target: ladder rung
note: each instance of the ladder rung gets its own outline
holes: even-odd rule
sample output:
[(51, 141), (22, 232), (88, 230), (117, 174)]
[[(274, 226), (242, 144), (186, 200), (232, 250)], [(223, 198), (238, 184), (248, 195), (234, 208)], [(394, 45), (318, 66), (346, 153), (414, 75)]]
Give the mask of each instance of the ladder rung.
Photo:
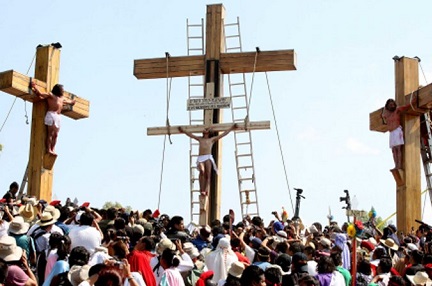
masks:
[(239, 157), (245, 157), (253, 155), (251, 154), (239, 154), (235, 156)]
[(189, 36), (188, 39), (202, 39), (202, 36)]
[(229, 26), (235, 26), (239, 24), (237, 23), (228, 23), (223, 25), (226, 27)]
[(250, 189), (246, 190), (241, 190), (240, 193), (243, 193), (250, 192), (248, 193), (255, 192), (257, 191), (255, 189)]
[(202, 24), (189, 24), (186, 26), (191, 27), (202, 27)]
[(238, 169), (249, 169), (254, 167), (251, 165), (247, 166), (239, 166)]
[(239, 35), (229, 35), (231, 36), (227, 36), (224, 38), (239, 38)]
[(230, 97), (235, 98), (243, 97), (247, 96), (244, 94), (242, 95), (233, 95)]
[(250, 201), (249, 203), (245, 202), (240, 203), (243, 205), (247, 205), (256, 204), (256, 201)]
[(239, 181), (248, 181), (248, 180), (252, 181), (255, 179), (252, 177), (248, 178), (240, 178)]
[(230, 48), (226, 48), (227, 52), (229, 50), (238, 50), (242, 47), (234, 47)]
[(201, 87), (205, 84), (199, 83), (201, 84), (189, 84), (189, 86), (194, 87)]
[(242, 143), (237, 143), (237, 145), (249, 145), (252, 143), (250, 142), (240, 142)]
[(234, 110), (247, 109), (246, 106), (241, 106), (243, 107), (233, 107), (232, 109)]
[(245, 83), (243, 82), (240, 82), (236, 83), (232, 83), (229, 85), (234, 86), (241, 85), (245, 85)]
[(201, 48), (190, 48), (187, 50), (192, 51), (203, 51), (203, 49)]

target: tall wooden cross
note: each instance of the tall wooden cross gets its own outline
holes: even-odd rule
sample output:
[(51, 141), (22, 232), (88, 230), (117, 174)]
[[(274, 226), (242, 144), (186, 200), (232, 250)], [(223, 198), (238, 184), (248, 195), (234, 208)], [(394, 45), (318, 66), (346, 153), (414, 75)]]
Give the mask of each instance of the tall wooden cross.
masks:
[[(421, 172), (420, 168), (421, 164), (420, 157), (421, 146), (420, 125), (420, 114), (428, 112), (432, 105), (432, 83), (420, 89), (419, 84), (418, 59), (403, 57), (395, 57), (395, 66), (396, 96), (395, 100), (398, 106), (408, 104), (411, 100), (412, 96), (416, 96), (418, 103), (414, 105), (412, 109), (402, 116), (401, 122), (404, 132), (405, 143), (403, 147), (403, 160), (402, 158), (403, 169), (398, 171), (392, 171), (396, 181), (396, 194), (397, 222), (398, 230), (408, 233), (411, 228), (416, 226), (415, 219), (421, 219)], [(383, 108), (370, 113), (370, 130), (374, 131), (385, 132), (389, 130), (381, 118)], [(389, 148), (389, 157), (391, 152)]]
[[(272, 71), (296, 70), (296, 60), (294, 50), (265, 51), (259, 53), (256, 65), (254, 70), (255, 52), (235, 53), (222, 53), (225, 49), (224, 28), (224, 18), (225, 10), (222, 4), (207, 5), (206, 30), (206, 55), (200, 55), (169, 58), (168, 68), (170, 77), (197, 76), (205, 76), (205, 82), (204, 89), (205, 99), (223, 97), (223, 74)], [(155, 59), (140, 59), (134, 61), (134, 75), (139, 79), (167, 78), (166, 58), (157, 58)], [(220, 206), (221, 202), (220, 189), (220, 176), (212, 176), (209, 198), (209, 210), (206, 214), (199, 216), (201, 225), (220, 217)], [(201, 132), (207, 127), (211, 126), (214, 131), (221, 131), (228, 130), (233, 124), (221, 124), (222, 112), (218, 109), (204, 110), (204, 126), (181, 126), (185, 131), (194, 132)], [(179, 134), (178, 126), (165, 127), (148, 128), (148, 135)], [(221, 165), (222, 146), (220, 140), (214, 144), (212, 153), (217, 165)], [(247, 124), (246, 129), (269, 129), (271, 124), (267, 121), (262, 122), (251, 122)], [(245, 129), (245, 125), (240, 124), (239, 129)]]
[[(0, 72), (0, 90), (25, 100), (33, 103), (32, 114), (30, 153), (28, 167), (28, 185), (27, 194), (48, 201), (52, 200), (53, 167), (55, 158), (46, 152), (46, 127), (44, 124), (44, 119), (47, 109), (46, 101), (40, 99), (31, 91), (30, 86), (32, 78), (12, 70)], [(60, 45), (58, 44), (43, 46), (38, 46), (36, 50), (36, 59), (34, 80), (38, 88), (42, 92), (49, 92), (59, 79), (60, 55)], [(62, 113), (66, 116), (76, 120), (89, 117), (89, 102), (69, 92), (65, 91), (63, 96), (68, 99), (75, 99), (76, 103), (72, 106), (65, 106)]]

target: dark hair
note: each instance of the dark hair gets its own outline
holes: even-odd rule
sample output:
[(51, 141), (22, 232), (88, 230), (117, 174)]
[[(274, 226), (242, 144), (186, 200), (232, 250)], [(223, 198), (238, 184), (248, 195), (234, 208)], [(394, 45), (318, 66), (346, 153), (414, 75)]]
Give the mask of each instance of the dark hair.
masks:
[(52, 249), (57, 249), (61, 243), (63, 236), (61, 233), (57, 232), (52, 232), (49, 238), (49, 248)]
[(240, 282), (240, 278), (238, 278), (230, 274), (228, 274), (226, 280), (225, 284), (222, 285), (227, 286), (241, 286), (242, 284)]
[(175, 252), (170, 249), (165, 249), (162, 254), (161, 257), (166, 263), (168, 266), (169, 267), (173, 267), (171, 266), (177, 267), (181, 261), (176, 257)]
[(288, 244), (285, 242), (281, 242), (277, 243), (277, 244), (275, 248), (275, 251), (279, 253), (286, 253), (288, 249)]
[(143, 217), (147, 215), (151, 215), (152, 213), (153, 212), (149, 209), (145, 210), (143, 213)]
[(66, 260), (67, 256), (68, 257), (70, 250), (71, 242), (70, 238), (66, 235), (62, 235), (64, 236), (61, 236), (60, 243), (57, 250), (58, 259), (57, 259), (58, 261), (62, 260)]
[(106, 213), (107, 219), (112, 220), (113, 220), (117, 217), (118, 213), (118, 210), (116, 208), (112, 207), (108, 209), (107, 209)]
[(340, 252), (332, 252), (331, 255), (331, 257), (336, 267), (337, 266), (338, 266), (342, 264), (342, 257)]
[(60, 213), (60, 218), (59, 216), (58, 221), (64, 222), (69, 216), (70, 212), (70, 211), (69, 207), (65, 206), (64, 206), (60, 208), (59, 207)]
[(170, 220), (168, 225), (168, 229), (175, 229), (175, 225), (179, 224), (184, 221), (183, 218), (184, 217), (179, 216), (175, 216), (170, 219), (172, 220)]
[(299, 252), (303, 252), (304, 248), (304, 245), (298, 242), (295, 242), (291, 244), (290, 245), (289, 249), (293, 254)]
[(380, 267), (382, 272), (385, 273), (389, 273), (391, 269), (392, 265), (392, 261), (391, 259), (387, 257), (383, 257), (382, 259), (381, 257), (378, 267)]
[(415, 263), (419, 264), (422, 263), (423, 257), (424, 255), (422, 251), (418, 250), (415, 250), (411, 252), (411, 256), (415, 262)]
[(0, 260), (0, 283), (4, 284), (8, 273), (8, 266), (5, 262)]
[(114, 266), (107, 266), (109, 267), (102, 268), (102, 269), (98, 274), (98, 278), (94, 285), (97, 286), (122, 286), (123, 284), (123, 280), (118, 268)]
[(126, 243), (122, 240), (118, 240), (116, 241), (110, 245), (111, 250), (113, 251), (112, 256), (116, 257), (117, 259), (121, 259), (126, 258), (127, 253), (128, 249)]
[(282, 283), (282, 273), (280, 269), (276, 267), (267, 267), (264, 274), (267, 282), (268, 280), (272, 286), (273, 285), (274, 285)]
[(304, 248), (304, 252), (306, 255), (310, 255), (315, 256), (316, 250), (311, 246), (309, 245)]
[(262, 218), (258, 216), (254, 216), (251, 221), (252, 224), (259, 227), (262, 227), (263, 223), (263, 222)]
[(10, 185), (9, 190), (12, 190), (14, 188), (18, 189), (19, 187), (18, 183), (16, 182), (12, 182)]
[(406, 284), (406, 282), (403, 277), (396, 275), (392, 275), (389, 279), (388, 286), (405, 286)]
[(114, 221), (114, 228), (118, 230), (122, 230), (125, 229), (126, 225), (126, 223), (124, 219), (122, 218), (116, 218)]
[(56, 84), (52, 89), (53, 90), (51, 91), (53, 95), (54, 93), (54, 95), (59, 97), (63, 95), (63, 85), (60, 84)]
[(327, 256), (321, 256), (318, 262), (317, 267), (317, 271), (319, 274), (330, 273), (331, 273), (336, 270), (336, 268), (332, 258)]
[(255, 265), (248, 265), (244, 270), (240, 279), (241, 286), (242, 285), (246, 285), (251, 286), (249, 285), (257, 284), (261, 282), (261, 276), (265, 275), (264, 274), (264, 271), (259, 267)]
[(142, 237), (141, 240), (144, 244), (145, 242), (145, 250), (151, 251), (152, 250), (155, 248), (155, 243), (153, 239), (151, 237), (145, 236), (146, 237)]
[(74, 265), (82, 266), (88, 264), (89, 259), (90, 255), (87, 249), (82, 246), (77, 246), (72, 249), (69, 258), (69, 264), (71, 268)]
[(291, 257), (287, 254), (283, 253), (278, 256), (275, 261), (275, 264), (280, 266), (284, 272), (288, 272), (291, 266), (291, 261), (292, 263)]
[(310, 275), (304, 275), (300, 277), (298, 281), (298, 285), (303, 286), (320, 286), (320, 284), (318, 280), (314, 277)]
[(359, 261), (358, 263), (358, 267), (357, 271), (360, 273), (367, 275), (371, 275), (371, 265), (369, 261), (362, 259), (364, 260)]
[(92, 225), (94, 220), (94, 216), (91, 213), (83, 212), (80, 217), (80, 225), (85, 225), (90, 226)]
[(373, 253), (374, 260), (375, 259), (381, 259), (382, 257), (387, 255), (386, 251), (385, 249), (381, 247), (376, 247)]

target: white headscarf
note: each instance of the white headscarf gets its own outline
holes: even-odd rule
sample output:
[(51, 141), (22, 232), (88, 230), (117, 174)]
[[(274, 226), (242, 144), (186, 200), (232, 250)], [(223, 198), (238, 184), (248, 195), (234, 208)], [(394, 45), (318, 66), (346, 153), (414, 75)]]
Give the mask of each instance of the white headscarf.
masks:
[(232, 251), (229, 240), (228, 238), (220, 238), (218, 245), (215, 250), (209, 253), (205, 258), (205, 262), (208, 269), (213, 271), (214, 275), (212, 279), (215, 283), (222, 279), (226, 279), (228, 274), (228, 270), (233, 262), (238, 261), (236, 254)]

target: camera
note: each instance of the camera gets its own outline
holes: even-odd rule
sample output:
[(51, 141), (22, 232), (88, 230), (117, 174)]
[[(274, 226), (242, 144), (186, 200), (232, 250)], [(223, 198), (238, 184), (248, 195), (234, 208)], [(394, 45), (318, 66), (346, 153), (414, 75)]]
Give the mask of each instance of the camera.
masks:
[(124, 262), (120, 261), (115, 261), (114, 264), (114, 266), (118, 267), (119, 269), (123, 269), (124, 267)]

